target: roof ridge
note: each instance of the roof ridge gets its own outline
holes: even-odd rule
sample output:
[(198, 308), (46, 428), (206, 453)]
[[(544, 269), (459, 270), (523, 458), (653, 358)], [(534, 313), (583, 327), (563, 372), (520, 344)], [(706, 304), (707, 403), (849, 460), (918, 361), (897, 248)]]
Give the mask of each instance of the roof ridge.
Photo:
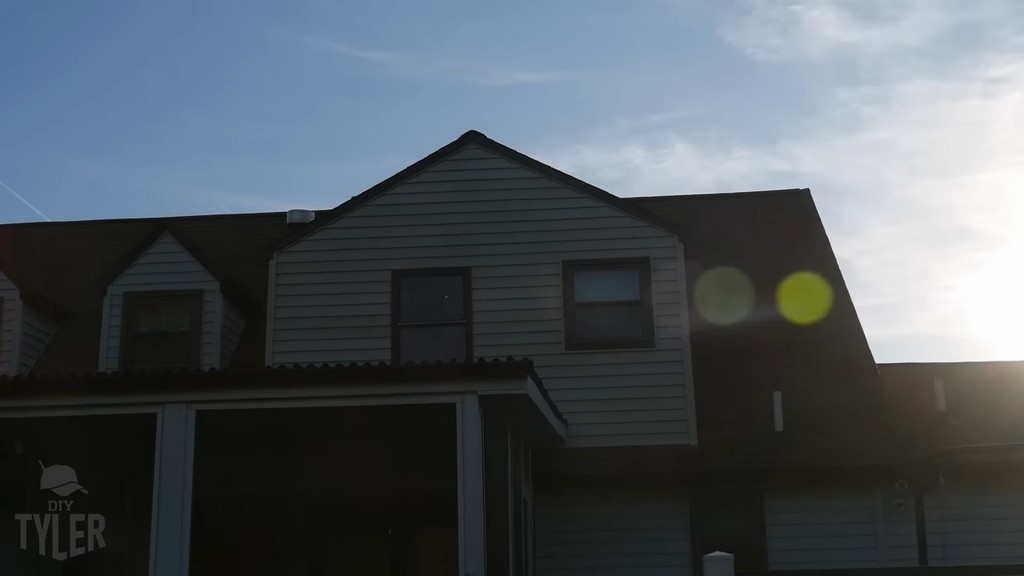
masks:
[(949, 367), (954, 366), (981, 365), (1020, 365), (1024, 366), (1024, 358), (1017, 360), (975, 360), (953, 361), (918, 361), (896, 362), (879, 362), (878, 367), (901, 367), (914, 366), (918, 367), (933, 366)]
[(225, 218), (249, 218), (283, 216), (286, 211), (278, 211), (274, 212), (249, 212), (163, 216), (155, 216), (93, 219), (73, 220), (63, 220), (38, 222), (22, 222), (0, 223), (0, 228), (21, 227), (51, 227), (59, 225), (93, 225), (108, 224), (113, 222), (120, 223), (154, 223), (189, 220)]
[(728, 197), (738, 197), (750, 195), (779, 195), (786, 194), (810, 192), (809, 188), (786, 188), (782, 189), (753, 190), (720, 192), (698, 193), (688, 194), (688, 193), (657, 195), (627, 196), (619, 197), (624, 200), (633, 201), (650, 200), (673, 199), (682, 197), (693, 198)]

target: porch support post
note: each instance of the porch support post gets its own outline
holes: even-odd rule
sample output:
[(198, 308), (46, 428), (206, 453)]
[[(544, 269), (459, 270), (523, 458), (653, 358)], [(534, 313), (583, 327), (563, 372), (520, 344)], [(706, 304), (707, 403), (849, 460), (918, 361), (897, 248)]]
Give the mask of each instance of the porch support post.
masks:
[(184, 403), (168, 404), (161, 410), (158, 420), (156, 455), (154, 469), (154, 497), (150, 554), (150, 576), (187, 576), (189, 568), (191, 500), (194, 445), (195, 413)]
[(484, 474), (483, 429), (479, 399), (476, 394), (468, 394), (463, 397), (458, 406), (459, 504), (459, 516), (460, 576), (486, 576), (486, 554)]

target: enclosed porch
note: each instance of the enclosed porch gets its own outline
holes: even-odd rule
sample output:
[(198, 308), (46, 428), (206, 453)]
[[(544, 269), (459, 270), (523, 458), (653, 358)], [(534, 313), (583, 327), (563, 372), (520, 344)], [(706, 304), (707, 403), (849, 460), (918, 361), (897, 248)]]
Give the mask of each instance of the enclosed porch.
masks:
[(242, 373), (167, 374), (47, 380), (8, 380), (0, 392), (0, 519), (0, 573), (35, 574), (267, 575), (286, 574), (472, 575), (526, 573), (531, 538), (532, 498), (529, 461), (532, 448), (559, 442), (566, 428), (527, 361), (455, 365), (306, 368)]

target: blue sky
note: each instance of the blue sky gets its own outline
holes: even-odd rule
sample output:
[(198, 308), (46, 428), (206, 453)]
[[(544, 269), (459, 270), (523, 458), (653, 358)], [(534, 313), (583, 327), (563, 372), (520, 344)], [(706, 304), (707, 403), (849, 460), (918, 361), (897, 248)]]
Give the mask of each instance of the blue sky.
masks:
[(811, 187), (879, 361), (1024, 359), (1024, 266), (1024, 17), (1024, 6), (1014, 0), (786, 0), (702, 2), (695, 0), (574, 0), (514, 3), (337, 1), (185, 0), (173, 3), (7, 2), (0, 5), (0, 179), (0, 223), (41, 219), (15, 193), (54, 220), (332, 207), (472, 128), (622, 196)]

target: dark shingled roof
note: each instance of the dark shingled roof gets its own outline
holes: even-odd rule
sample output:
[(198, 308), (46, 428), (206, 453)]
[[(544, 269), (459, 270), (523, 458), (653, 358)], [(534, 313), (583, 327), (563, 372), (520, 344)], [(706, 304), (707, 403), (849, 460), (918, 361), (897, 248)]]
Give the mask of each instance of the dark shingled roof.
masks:
[[(808, 189), (757, 192), (634, 198), (627, 200), (674, 223), (686, 254), (686, 266), (700, 453), (713, 460), (721, 458), (729, 465), (755, 466), (760, 462), (867, 462), (887, 458), (880, 424), (882, 395), (876, 365), (821, 220)], [(756, 289), (755, 311), (751, 320), (725, 327), (706, 322), (694, 306), (695, 283), (704, 271), (719, 266), (734, 266), (749, 275)], [(835, 302), (830, 313), (821, 323), (800, 327), (784, 320), (777, 311), (774, 300), (777, 286), (790, 273), (802, 270), (817, 272), (833, 286)], [(772, 392), (783, 391), (784, 432), (774, 433)]]
[(289, 232), (284, 213), (264, 213), (182, 217), (0, 225), (0, 270), (18, 286), (26, 300), (57, 321), (59, 328), (34, 368), (35, 373), (58, 372), (95, 372), (98, 365), (99, 342), (103, 300), (109, 283), (139, 255), (140, 249), (169, 227), (191, 249), (201, 251), (200, 261), (232, 291), (260, 312), (248, 314), (246, 325), (233, 358), (232, 367), (261, 367), (263, 363), (267, 269), (267, 247)]
[[(1017, 443), (1024, 442), (1024, 361), (1010, 362), (915, 363), (879, 365), (889, 417), (900, 424), (899, 447), (909, 454), (920, 455), (954, 447)], [(941, 379), (945, 394), (946, 413), (940, 413), (937, 406), (935, 380)]]
[[(0, 226), (0, 268), (28, 295), (60, 316), (60, 328), (37, 365), (36, 372), (89, 372), (97, 367), (102, 299), (109, 279), (128, 264), (142, 243), (168, 225), (218, 278), (254, 303), (255, 311), (265, 307), (267, 248), (284, 246), (389, 188), (392, 184), (466, 144), (479, 145), (506, 156), (564, 184), (679, 235), (687, 252), (687, 283), (691, 294), (701, 271), (724, 264), (742, 269), (753, 279), (757, 292), (757, 310), (753, 319), (728, 328), (705, 323), (691, 304), (692, 346), (700, 454), (710, 461), (720, 458), (724, 464), (753, 466), (770, 462), (833, 462), (874, 461), (884, 456), (879, 439), (882, 393), (876, 367), (820, 218), (808, 190), (621, 199), (471, 131), (417, 163), (332, 210), (322, 213), (314, 224), (290, 231), (281, 213)], [(835, 290), (835, 303), (830, 315), (818, 324), (801, 328), (785, 322), (775, 311), (773, 296), (777, 285), (789, 272), (811, 269), (826, 278)], [(249, 313), (246, 328), (229, 369), (263, 366), (264, 314)], [(772, 433), (772, 390), (784, 393), (786, 432)]]

